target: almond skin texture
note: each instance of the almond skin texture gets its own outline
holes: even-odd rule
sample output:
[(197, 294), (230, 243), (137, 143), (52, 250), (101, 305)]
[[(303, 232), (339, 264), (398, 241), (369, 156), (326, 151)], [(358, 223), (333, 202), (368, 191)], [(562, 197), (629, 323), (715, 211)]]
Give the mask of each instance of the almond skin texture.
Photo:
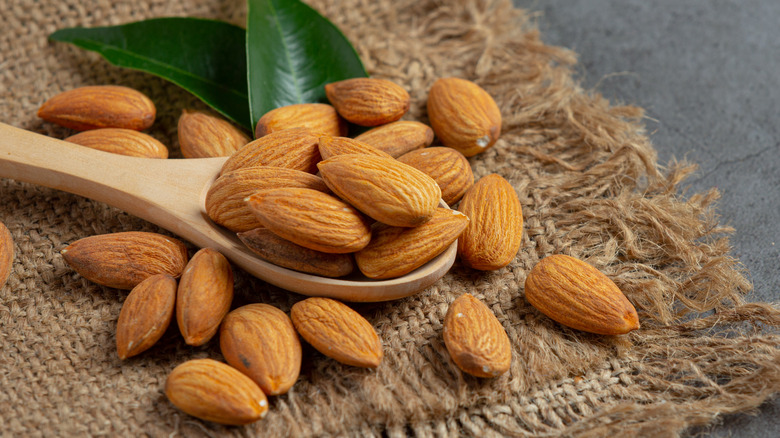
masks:
[(396, 158), (410, 151), (427, 147), (433, 142), (434, 134), (433, 130), (428, 126), (422, 123), (414, 121), (397, 121), (374, 128), (356, 137), (355, 140), (361, 141), (387, 153)]
[(319, 138), (319, 149), (321, 157), (324, 160), (337, 155), (354, 154), (364, 154), (384, 157), (387, 158), (394, 158), (387, 154), (369, 145), (353, 139), (345, 137), (340, 137), (324, 136)]
[(210, 359), (197, 359), (185, 362), (177, 366), (168, 376), (164, 390), (167, 397), (176, 407), (188, 414), (204, 420), (229, 425), (245, 425), (259, 420), (267, 414), (268, 402), (264, 393), (251, 379), (229, 365)]
[(93, 282), (106, 286), (121, 289), (132, 289), (145, 279), (155, 274), (167, 274), (175, 278), (180, 276), (187, 262), (187, 250), (184, 244), (177, 240), (160, 234), (144, 232), (121, 232), (87, 237), (72, 243), (61, 252), (66, 262), (83, 277)]
[(546, 257), (536, 264), (529, 273), (525, 282), (525, 294), (527, 301), (541, 312), (562, 325), (595, 334), (612, 335), (624, 334), (639, 328), (638, 316), (634, 307), (620, 290), (615, 283), (593, 266), (574, 257), (560, 254)]
[(319, 103), (306, 103), (289, 105), (272, 110), (261, 117), (256, 126), (256, 139), (277, 131), (293, 128), (305, 128), (311, 131), (333, 136), (344, 136), (347, 132), (347, 126), (345, 122), (338, 114), (333, 106)]
[(353, 78), (325, 85), (325, 91), (328, 99), (342, 117), (348, 121), (363, 126), (378, 126), (398, 120), (408, 111), (410, 103), (410, 97), (407, 91), (397, 84), (387, 80), (374, 78)]
[(454, 148), (467, 157), (483, 152), (494, 145), (500, 136), (501, 126), (501, 116), (499, 108), (493, 99), (486, 91), (476, 84), (470, 81), (458, 78), (443, 78), (436, 81), (429, 92), (427, 107), (429, 119), (436, 135), (445, 146)]
[(297, 302), (292, 308), (291, 317), (294, 325), (299, 334), (310, 344), (321, 353), (343, 364), (360, 367), (375, 368), (379, 366), (383, 357), (382, 345), (377, 334), (369, 322), (358, 313), (339, 301), (316, 297)]
[(419, 170), (393, 159), (362, 154), (336, 155), (318, 164), (323, 179), (328, 187), (336, 194), (367, 215), (376, 220), (392, 226), (413, 227), (425, 223), (433, 216), (441, 197), (441, 190), (433, 179)]
[(232, 311), (225, 318), (220, 329), (220, 347), (223, 355), (229, 364), (249, 377), (258, 384), (266, 395), (278, 395), (286, 393), (293, 385), (298, 378), (301, 366), (302, 352), (300, 341), (291, 321), (287, 314), (273, 306), (265, 304), (250, 304)]
[(384, 279), (398, 277), (413, 271), (438, 255), (454, 242), (468, 224), (468, 218), (460, 212), (444, 208), (438, 208), (430, 220), (424, 224), (417, 227), (408, 228), (404, 227), (393, 227), (379, 223), (375, 224), (372, 233), (372, 238), (368, 246), (355, 254), (356, 263), (363, 274), (371, 279)]
[(130, 293), (123, 304), (117, 323), (116, 340), (118, 357), (123, 360), (139, 354), (153, 346), (163, 335), (171, 322), (175, 307), (177, 284), (173, 277), (163, 274), (159, 274), (150, 277), (138, 284)]
[(262, 166), (283, 167), (315, 174), (317, 170), (316, 164), (321, 160), (318, 147), (318, 139), (321, 135), (302, 128), (293, 128), (272, 133), (249, 143), (238, 150), (224, 163), (221, 172), (223, 174), (240, 168)]
[(207, 215), (215, 222), (235, 232), (247, 231), (262, 226), (244, 200), (257, 191), (273, 188), (295, 187), (312, 189), (326, 193), (331, 193), (320, 177), (298, 170), (267, 166), (259, 166), (239, 169), (223, 174), (212, 185), (207, 193), (205, 202)]
[(72, 129), (80, 131), (102, 128), (120, 128), (136, 130), (143, 130), (149, 128), (154, 122), (156, 115), (156, 109), (152, 101), (142, 93), (131, 88), (119, 86), (85, 86), (60, 93), (45, 102), (38, 110), (38, 117), (50, 122)]
[(354, 252), (364, 248), (370, 240), (370, 223), (354, 207), (332, 196), (315, 190), (299, 188), (279, 188), (259, 191), (247, 199), (248, 204), (262, 225), (281, 237), (297, 244), (313, 250), (336, 254)]
[(470, 164), (463, 154), (452, 148), (440, 147), (430, 147), (428, 148), (415, 150), (398, 157), (398, 161), (409, 165), (427, 174), (437, 182), (442, 192), (442, 200), (449, 205), (456, 203), (474, 183), (474, 178)]
[(117, 128), (102, 128), (83, 132), (69, 137), (64, 140), (66, 141), (90, 148), (123, 155), (148, 158), (157, 158), (164, 159), (168, 157), (168, 148), (156, 139), (146, 134), (134, 130)]
[(443, 336), (446, 347), (455, 364), (463, 371), (473, 376), (490, 378), (498, 376), (506, 372), (510, 368), (512, 354), (510, 341), (503, 327), (490, 309), (483, 303), (468, 293), (462, 295), (450, 305), (443, 324)]
[(348, 254), (335, 254), (312, 250), (296, 244), (280, 237), (266, 228), (257, 228), (252, 230), (238, 233), (239, 239), (253, 252), (263, 259), (276, 265), (302, 272), (334, 278), (350, 274), (354, 269), (354, 262), (352, 256)]
[(184, 109), (178, 121), (178, 138), (183, 158), (201, 158), (229, 156), (242, 147), (250, 142), (250, 138), (242, 131), (229, 122), (216, 116), (204, 112)]
[(14, 243), (9, 230), (1, 221), (0, 223), (0, 289), (4, 286), (10, 275), (14, 258)]
[(522, 243), (522, 230), (523, 220), (521, 206), (513, 187), (501, 175), (491, 174), (480, 179), (467, 191), (459, 206), (459, 210), (470, 218), (470, 223), (458, 241), (458, 252), (464, 265), (481, 270), (493, 270), (502, 268), (513, 261)]
[(196, 253), (187, 265), (181, 277), (178, 288), (176, 302), (176, 316), (179, 329), (187, 344), (194, 346), (199, 346), (209, 341), (217, 331), (221, 322), (230, 309), (233, 297), (233, 290), (234, 284), (233, 273), (229, 263), (225, 257), (217, 251), (211, 248), (203, 248)]

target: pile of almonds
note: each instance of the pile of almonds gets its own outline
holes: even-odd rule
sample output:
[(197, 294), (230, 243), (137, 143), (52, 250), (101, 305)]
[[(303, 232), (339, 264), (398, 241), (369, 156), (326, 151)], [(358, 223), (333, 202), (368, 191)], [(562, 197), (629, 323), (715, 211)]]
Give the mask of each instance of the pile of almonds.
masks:
[[(356, 270), (372, 280), (404, 276), (431, 260), (457, 240), (460, 261), (475, 270), (497, 270), (513, 262), (522, 242), (523, 210), (512, 185), (496, 173), (475, 181), (467, 158), (491, 148), (500, 136), (501, 114), (490, 94), (472, 82), (456, 78), (438, 79), (429, 92), (427, 107), (432, 128), (416, 121), (400, 120), (410, 108), (410, 96), (401, 86), (383, 79), (357, 78), (325, 85), (330, 104), (294, 104), (270, 111), (257, 122), (254, 142), (231, 124), (207, 113), (185, 110), (179, 120), (178, 133), (182, 154), (188, 158), (229, 156), (206, 198), (206, 213), (216, 223), (232, 231), (259, 257), (285, 268), (327, 277), (342, 277)], [(188, 345), (203, 345), (217, 334), (226, 364), (209, 359), (191, 360), (176, 367), (169, 376), (164, 391), (173, 404), (195, 417), (227, 424), (245, 424), (263, 417), (269, 407), (266, 396), (285, 394), (298, 378), (302, 355), (299, 335), (323, 354), (347, 365), (375, 368), (382, 362), (382, 344), (370, 323), (345, 304), (328, 298), (309, 298), (295, 304), (289, 315), (268, 304), (250, 304), (230, 311), (233, 294), (233, 275), (228, 261), (214, 249), (202, 248), (189, 261), (183, 243), (154, 233), (129, 232), (87, 237), (62, 250), (64, 259), (84, 278), (111, 287), (130, 290), (117, 322), (117, 351), (121, 360), (139, 354), (157, 343), (175, 315), (180, 332)], [(607, 335), (624, 334), (639, 327), (636, 310), (612, 281), (590, 265), (566, 255), (552, 255), (539, 262), (528, 274), (524, 293), (531, 304), (557, 322), (576, 329)], [(124, 87), (92, 86), (64, 92), (47, 101), (38, 112), (43, 119), (84, 132), (65, 139), (84, 146), (127, 155), (166, 158), (169, 152), (160, 142), (138, 131), (148, 128), (156, 117), (153, 103), (141, 93)], [(454, 363), (465, 372), (478, 377), (495, 377), (508, 371), (511, 361), (511, 343), (500, 322), (486, 305), (466, 292), (450, 305), (443, 325), (443, 338)], [(348, 123), (372, 128), (354, 138), (346, 137)], [(431, 147), (435, 134), (444, 146)]]

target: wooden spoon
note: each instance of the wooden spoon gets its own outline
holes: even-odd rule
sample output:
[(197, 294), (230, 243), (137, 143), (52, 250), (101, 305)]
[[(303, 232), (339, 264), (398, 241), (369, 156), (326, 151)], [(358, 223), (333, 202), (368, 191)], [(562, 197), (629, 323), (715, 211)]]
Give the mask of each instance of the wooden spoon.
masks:
[(205, 195), (218, 174), (226, 158), (185, 159), (158, 159), (130, 157), (96, 150), (41, 135), (0, 123), (0, 177), (10, 178), (69, 192), (111, 205), (166, 229), (199, 246), (217, 249), (234, 263), (256, 277), (287, 290), (310, 296), (325, 296), (347, 301), (377, 302), (396, 299), (414, 294), (431, 285), (444, 275), (453, 264), (456, 253), (456, 243), (452, 244), (446, 251), (413, 272), (398, 278), (386, 280), (373, 280), (357, 275), (344, 279), (333, 279), (302, 273), (277, 266), (261, 260), (243, 245), (234, 234), (211, 221), (205, 212)]

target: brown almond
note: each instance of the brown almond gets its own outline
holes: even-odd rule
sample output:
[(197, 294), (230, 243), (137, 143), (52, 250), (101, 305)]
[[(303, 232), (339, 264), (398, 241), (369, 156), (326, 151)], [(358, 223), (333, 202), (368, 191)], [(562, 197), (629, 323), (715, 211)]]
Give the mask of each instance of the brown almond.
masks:
[(324, 136), (319, 138), (319, 148), (320, 154), (323, 160), (327, 159), (336, 155), (355, 154), (364, 154), (392, 158), (391, 156), (369, 145), (353, 139), (345, 137), (340, 137)]
[(431, 218), (439, 203), (442, 191), (432, 178), (420, 171), (395, 159), (362, 154), (336, 155), (318, 164), (323, 180), (332, 191), (362, 212), (376, 220), (394, 226), (411, 227), (421, 225)]
[(375, 368), (379, 366), (383, 357), (382, 345), (377, 334), (369, 322), (358, 313), (346, 305), (333, 299), (314, 297), (297, 302), (291, 309), (291, 318), (298, 333), (310, 344), (321, 353), (338, 361), (345, 364), (360, 367)]
[(458, 252), (464, 265), (481, 270), (494, 270), (504, 267), (513, 261), (522, 243), (522, 231), (523, 219), (521, 206), (514, 188), (500, 175), (492, 174), (481, 178), (466, 192), (458, 209), (470, 218), (469, 225), (458, 240)]
[(165, 274), (157, 274), (146, 279), (133, 288), (123, 304), (117, 323), (116, 336), (116, 343), (118, 356), (121, 360), (140, 354), (153, 346), (163, 335), (169, 326), (174, 312), (177, 286), (176, 281), (173, 277)]
[(398, 157), (398, 161), (409, 165), (425, 173), (434, 179), (442, 190), (442, 199), (447, 205), (452, 205), (461, 199), (464, 194), (474, 183), (474, 178), (470, 164), (463, 154), (454, 149), (445, 147), (431, 147), (415, 150)]
[(302, 272), (334, 278), (350, 274), (354, 269), (354, 262), (352, 256), (348, 254), (335, 254), (312, 250), (296, 244), (279, 236), (265, 228), (257, 228), (252, 230), (238, 233), (239, 239), (254, 253), (263, 259), (276, 265)]
[(638, 316), (635, 308), (612, 280), (590, 264), (570, 256), (559, 254), (546, 257), (536, 264), (529, 273), (525, 282), (525, 294), (527, 301), (544, 314), (561, 324), (575, 329), (597, 334), (610, 335), (624, 334), (639, 328)]
[(343, 136), (347, 134), (347, 126), (345, 122), (338, 114), (332, 105), (317, 103), (305, 103), (289, 105), (277, 108), (266, 113), (259, 120), (256, 126), (256, 137), (259, 138), (277, 131), (293, 128), (305, 128), (311, 131), (333, 136)]
[(180, 364), (168, 375), (164, 390), (167, 398), (178, 408), (188, 414), (203, 420), (230, 425), (245, 425), (261, 419), (267, 414), (268, 402), (264, 393), (251, 379), (229, 365), (210, 359), (195, 359)]
[(138, 131), (128, 129), (116, 128), (102, 128), (82, 132), (64, 139), (66, 141), (90, 148), (112, 153), (129, 156), (151, 158), (159, 158), (164, 159), (168, 157), (168, 148), (156, 139), (148, 135)]
[(286, 393), (293, 385), (298, 378), (302, 359), (302, 351), (298, 336), (289, 317), (283, 311), (273, 306), (259, 303), (246, 305), (232, 311), (225, 318), (220, 329), (220, 347), (223, 355), (229, 364), (249, 377), (258, 384), (266, 395), (278, 395)]
[(422, 123), (415, 121), (396, 121), (368, 130), (354, 139), (363, 142), (375, 148), (383, 151), (396, 158), (410, 151), (427, 147), (433, 142), (434, 134), (433, 130), (428, 126)]
[(318, 147), (318, 139), (321, 135), (302, 128), (293, 128), (272, 133), (249, 143), (238, 150), (224, 163), (221, 172), (223, 174), (240, 168), (262, 166), (283, 167), (310, 173), (316, 173), (317, 169), (316, 165), (321, 160)]
[(373, 227), (371, 240), (368, 246), (355, 254), (356, 263), (362, 273), (367, 277), (374, 279), (384, 279), (398, 277), (413, 271), (438, 255), (454, 242), (468, 224), (468, 218), (460, 212), (444, 208), (437, 208), (432, 218), (427, 222), (417, 227), (408, 228), (404, 227), (393, 227), (378, 223)]
[(176, 316), (179, 329), (187, 344), (194, 346), (200, 346), (207, 342), (213, 337), (224, 317), (228, 312), (232, 303), (234, 282), (232, 270), (228, 261), (221, 253), (211, 248), (203, 248), (196, 253), (187, 265), (181, 277), (178, 288), (176, 302)]
[(10, 275), (12, 269), (14, 257), (14, 244), (12, 236), (7, 227), (0, 221), (0, 289), (4, 286)]
[(119, 86), (85, 86), (60, 93), (47, 100), (38, 110), (38, 117), (50, 122), (79, 131), (102, 128), (121, 128), (137, 130), (143, 130), (149, 128), (154, 122), (156, 115), (156, 109), (152, 101), (141, 92), (127, 87)]
[(178, 121), (178, 138), (183, 158), (203, 158), (229, 156), (242, 147), (250, 142), (250, 138), (241, 130), (229, 122), (219, 117), (205, 112), (184, 109)]
[(443, 325), (443, 336), (446, 348), (454, 362), (462, 371), (477, 377), (495, 377), (507, 372), (510, 366), (512, 353), (510, 341), (503, 327), (490, 309), (483, 303), (471, 295), (467, 293), (462, 295), (450, 304)]
[(180, 276), (187, 262), (187, 249), (183, 243), (171, 237), (149, 232), (121, 232), (87, 237), (72, 243), (60, 252), (66, 262), (83, 277), (98, 284), (119, 289), (132, 289), (145, 279), (155, 274), (166, 274), (176, 278)]
[(478, 85), (470, 81), (458, 78), (443, 78), (436, 81), (429, 92), (427, 107), (430, 122), (436, 135), (445, 146), (454, 148), (467, 157), (483, 152), (494, 145), (500, 136), (502, 119), (499, 108), (491, 96)]
[(212, 185), (207, 193), (205, 203), (208, 216), (215, 222), (235, 232), (247, 231), (262, 226), (244, 200), (252, 194), (260, 190), (289, 187), (307, 188), (327, 193), (331, 193), (322, 179), (312, 174), (297, 170), (270, 166), (258, 166), (238, 169), (221, 175)]
[(259, 191), (247, 199), (248, 204), (262, 225), (283, 238), (310, 249), (330, 253), (346, 253), (358, 251), (367, 245), (370, 239), (370, 226), (368, 221), (360, 212), (350, 205), (333, 196), (314, 190), (302, 188), (279, 188)]
[(410, 99), (409, 93), (399, 85), (387, 80), (374, 78), (354, 78), (331, 83), (325, 86), (325, 91), (328, 99), (342, 117), (348, 121), (363, 126), (376, 126), (396, 121), (402, 117), (409, 109)]

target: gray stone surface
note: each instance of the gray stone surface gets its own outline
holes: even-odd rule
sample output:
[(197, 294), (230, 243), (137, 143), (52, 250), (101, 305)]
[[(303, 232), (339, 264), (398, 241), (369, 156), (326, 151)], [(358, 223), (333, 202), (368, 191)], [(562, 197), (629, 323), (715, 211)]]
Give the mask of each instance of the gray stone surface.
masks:
[[(690, 193), (701, 192), (716, 186), (723, 195), (717, 207), (722, 222), (737, 229), (732, 238), (735, 254), (745, 266), (754, 285), (750, 300), (780, 302), (780, 119), (780, 0), (657, 0), (653, 1), (635, 0), (513, 0), (516, 6), (541, 13), (538, 20), (545, 43), (573, 48), (580, 56), (579, 77), (586, 88), (594, 87), (612, 101), (637, 105), (646, 109), (648, 129), (663, 165), (673, 158), (686, 159), (700, 165), (699, 170), (687, 183)], [(722, 424), (699, 432), (715, 437), (780, 437), (780, 398), (760, 407), (758, 416), (740, 415), (724, 416)]]

